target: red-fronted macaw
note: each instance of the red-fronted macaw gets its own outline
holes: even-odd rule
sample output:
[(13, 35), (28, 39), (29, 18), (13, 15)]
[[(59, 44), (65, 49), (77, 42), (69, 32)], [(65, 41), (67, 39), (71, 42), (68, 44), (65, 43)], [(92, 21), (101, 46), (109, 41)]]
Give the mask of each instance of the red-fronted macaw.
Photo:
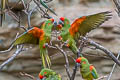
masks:
[(40, 55), (42, 59), (43, 67), (46, 67), (46, 63), (45, 65), (46, 61), (49, 68), (51, 64), (51, 63), (50, 59), (48, 55), (47, 47), (47, 43), (48, 45), (51, 39), (51, 34), (53, 25), (54, 19), (49, 19), (47, 20), (42, 24), (41, 29), (37, 27), (34, 27), (30, 29), (26, 32), (25, 31), (22, 35), (18, 36), (18, 37), (13, 43), (14, 46), (22, 44), (39, 44), (40, 51)]
[(89, 32), (94, 29), (98, 27), (103, 23), (109, 19), (110, 19), (112, 15), (111, 16), (110, 12), (106, 11), (107, 12), (103, 12), (87, 16), (84, 16), (77, 19), (71, 24), (70, 23), (70, 22), (67, 18), (61, 17), (59, 23), (58, 28), (61, 28), (61, 32), (59, 37), (58, 38), (59, 40), (63, 40), (62, 41), (67, 43), (66, 46), (70, 48), (72, 51), (72, 52), (76, 54), (78, 51), (78, 49), (76, 45), (76, 42), (79, 40), (80, 36), (84, 36)]
[(39, 78), (42, 80), (61, 80), (61, 76), (52, 70), (47, 68), (44, 68), (44, 70), (43, 68), (39, 74)]
[(77, 61), (75, 62), (80, 63), (80, 72), (81, 74), (83, 79), (86, 80), (90, 80), (97, 79), (98, 78), (98, 74), (95, 68), (92, 64), (89, 64), (88, 60), (84, 57), (79, 57), (79, 58), (75, 60)]

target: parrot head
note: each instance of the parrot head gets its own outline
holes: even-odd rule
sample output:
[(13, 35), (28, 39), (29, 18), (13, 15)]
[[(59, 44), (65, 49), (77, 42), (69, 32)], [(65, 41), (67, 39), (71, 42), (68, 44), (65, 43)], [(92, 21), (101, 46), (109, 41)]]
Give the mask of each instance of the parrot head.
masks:
[(51, 21), (53, 24), (54, 20), (52, 17), (51, 19), (48, 20)]
[(43, 75), (39, 74), (39, 76), (40, 80), (41, 80), (45, 77)]
[(76, 59), (76, 63), (78, 63), (83, 64), (81, 63), (85, 64), (88, 63), (88, 60), (84, 57), (80, 57)]
[(39, 73), (39, 76), (40, 80), (44, 79), (45, 77), (46, 79), (47, 73), (48, 72), (41, 72), (43, 73)]
[(58, 26), (57, 26), (59, 30), (63, 29), (61, 28), (68, 24), (70, 24), (70, 22), (67, 18), (63, 17), (62, 16), (59, 20), (59, 22)]

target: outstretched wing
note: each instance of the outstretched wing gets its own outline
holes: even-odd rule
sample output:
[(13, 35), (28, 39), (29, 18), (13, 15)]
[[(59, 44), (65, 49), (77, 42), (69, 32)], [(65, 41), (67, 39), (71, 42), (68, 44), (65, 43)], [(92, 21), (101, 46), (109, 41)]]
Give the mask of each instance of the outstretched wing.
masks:
[(76, 39), (80, 38), (78, 37), (81, 36), (85, 36), (86, 34), (87, 33), (94, 29), (98, 27), (103, 23), (109, 19), (110, 19), (112, 15), (110, 13), (112, 12), (107, 11), (105, 12), (103, 12), (91, 15), (87, 16), (84, 16), (77, 19), (72, 23), (70, 28), (69, 31), (72, 36)]
[(39, 39), (35, 37), (32, 33), (29, 33), (35, 28), (33, 28), (31, 29), (26, 32), (25, 32), (19, 36), (18, 37), (14, 42), (13, 44), (15, 45), (24, 44), (38, 44), (39, 43)]

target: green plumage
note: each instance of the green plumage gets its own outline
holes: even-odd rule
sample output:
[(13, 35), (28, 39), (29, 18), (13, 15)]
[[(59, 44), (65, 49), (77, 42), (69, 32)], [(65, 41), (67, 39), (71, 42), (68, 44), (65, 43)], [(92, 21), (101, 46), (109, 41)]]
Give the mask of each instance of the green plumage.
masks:
[(29, 33), (27, 33), (33, 29), (32, 27), (31, 29), (26, 32), (25, 32), (19, 36), (18, 37), (14, 42), (13, 41), (14, 46), (21, 44), (38, 44), (39, 43), (39, 39), (33, 36), (35, 35)]
[(48, 55), (47, 47), (43, 48), (43, 47), (45, 44), (50, 42), (51, 36), (51, 32), (53, 31), (51, 31), (53, 26), (52, 22), (49, 20), (47, 21), (46, 21), (44, 26), (41, 28), (43, 29), (45, 34), (44, 35), (43, 40), (40, 40), (39, 42), (40, 54), (42, 57), (42, 62), (44, 67), (46, 67), (45, 62), (46, 61), (48, 65), (49, 69), (51, 64), (51, 63), (50, 59)]
[(70, 21), (66, 18), (64, 18), (63, 25), (63, 27), (62, 27), (60, 36), (62, 37), (62, 41), (65, 42), (67, 41), (67, 44), (69, 44), (69, 48), (73, 51), (72, 52), (76, 54), (78, 51), (76, 44), (78, 41), (80, 37), (80, 36), (84, 36), (89, 32), (94, 29), (98, 27), (103, 23), (109, 19), (110, 19), (112, 15), (111, 16), (110, 12), (106, 11), (107, 12), (103, 12), (87, 16), (84, 16), (77, 19), (70, 25)]
[[(76, 53), (77, 55), (78, 49), (76, 45), (76, 43), (74, 39), (70, 34), (69, 31), (70, 26), (71, 27), (69, 20), (65, 18), (64, 22), (64, 26), (62, 28), (60, 36), (62, 37), (62, 41), (65, 42), (67, 41), (68, 46), (69, 44), (69, 49), (72, 50), (72, 51), (75, 55)], [(82, 56), (82, 55), (81, 54), (81, 56)]]
[(39, 74), (44, 76), (45, 77), (44, 80), (61, 80), (61, 79), (60, 75), (55, 72), (54, 71), (50, 69), (44, 68), (44, 70), (43, 68)]
[[(40, 29), (36, 27), (34, 27), (30, 29), (26, 32), (25, 32), (19, 36), (18, 37), (13, 43), (14, 46), (22, 44), (39, 44), (40, 51), (40, 55), (42, 59), (42, 61), (43, 67), (47, 67), (48, 66), (50, 68), (51, 63), (50, 58), (49, 58), (47, 49), (46, 44), (48, 44), (50, 42), (51, 36), (51, 34), (52, 30), (51, 32), (53, 25), (53, 21), (50, 19), (49, 19), (43, 23), (41, 27), (41, 29)], [(47, 62), (47, 66), (46, 65)]]
[[(104, 12), (103, 12), (91, 15), (85, 16), (86, 18), (80, 25), (79, 22), (78, 23), (79, 19), (83, 18), (81, 17), (77, 19), (76, 18), (76, 22), (75, 20), (72, 24), (76, 24), (76, 28), (78, 24), (79, 27), (78, 30), (79, 28), (78, 32), (75, 33), (74, 39), (78, 40), (80, 36), (85, 36), (87, 33), (94, 29), (98, 27), (106, 21), (110, 19), (112, 15), (111, 16), (111, 12), (108, 11)], [(79, 36), (77, 36), (78, 34)], [(77, 20), (78, 20), (78, 21), (77, 21)]]
[(82, 76), (83, 79), (86, 80), (91, 80), (99, 78), (98, 77), (98, 75), (96, 69), (93, 67), (90, 71), (90, 66), (91, 66), (93, 65), (89, 64), (88, 60), (86, 58), (82, 57), (80, 64), (80, 72)]

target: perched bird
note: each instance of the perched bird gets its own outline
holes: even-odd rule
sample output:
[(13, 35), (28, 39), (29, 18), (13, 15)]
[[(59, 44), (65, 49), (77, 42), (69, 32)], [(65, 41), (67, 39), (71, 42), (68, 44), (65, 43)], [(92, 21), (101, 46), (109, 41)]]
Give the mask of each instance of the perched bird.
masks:
[(61, 17), (59, 23), (58, 28), (62, 29), (61, 30), (60, 37), (59, 35), (58, 39), (64, 41), (62, 42), (66, 42), (66, 46), (70, 48), (72, 51), (72, 52), (76, 54), (78, 52), (78, 48), (77, 48), (76, 44), (78, 41), (80, 37), (80, 36), (84, 36), (89, 32), (94, 29), (98, 27), (103, 23), (109, 19), (110, 19), (112, 15), (111, 16), (110, 12), (106, 11), (107, 12), (103, 12), (87, 16), (84, 16), (77, 19), (70, 25), (70, 22), (67, 18)]
[(22, 35), (18, 36), (18, 37), (13, 43), (14, 46), (22, 44), (39, 44), (40, 51), (40, 55), (42, 59), (43, 67), (46, 67), (46, 63), (47, 61), (47, 65), (50, 69), (51, 62), (50, 59), (48, 55), (47, 46), (49, 43), (51, 39), (51, 34), (52, 30), (51, 32), (53, 25), (54, 27), (53, 21), (54, 23), (54, 19), (49, 19), (43, 23), (41, 27), (41, 29), (37, 27), (34, 27), (28, 30), (28, 31), (23, 33)]
[(44, 70), (43, 68), (39, 74), (39, 78), (42, 80), (61, 80), (61, 76), (52, 70), (47, 68), (44, 68)]
[(57, 16), (57, 14), (51, 9), (41, 0), (40, 1), (40, 2), (42, 5), (43, 6), (55, 15)]
[(80, 63), (80, 72), (81, 74), (83, 79), (86, 80), (90, 80), (97, 79), (98, 78), (98, 74), (95, 68), (92, 64), (89, 64), (88, 60), (84, 57), (79, 57), (79, 58), (75, 60), (77, 61), (75, 62)]

